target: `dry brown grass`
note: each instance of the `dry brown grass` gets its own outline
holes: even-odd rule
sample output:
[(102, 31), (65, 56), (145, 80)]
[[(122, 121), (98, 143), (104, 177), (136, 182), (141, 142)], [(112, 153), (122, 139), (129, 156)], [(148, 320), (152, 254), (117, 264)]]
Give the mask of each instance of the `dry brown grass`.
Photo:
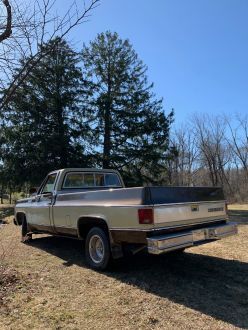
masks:
[(247, 210), (248, 212), (248, 204), (229, 204), (228, 207), (229, 210)]
[(242, 224), (247, 224), (248, 222), (248, 204), (230, 204), (232, 205), (228, 205), (229, 214), (230, 220), (236, 221), (237, 223)]
[(5, 262), (15, 269), (26, 280), (19, 283), (6, 298), (5, 303), (6, 308), (1, 310), (0, 329), (188, 329), (223, 329), (248, 328), (248, 225), (239, 226), (239, 235), (231, 238), (190, 249), (180, 256), (172, 256), (166, 255), (159, 257), (144, 255), (137, 255), (133, 258), (121, 260), (109, 272), (103, 273), (94, 272), (85, 266), (81, 242), (67, 239), (40, 235), (35, 238), (31, 245), (20, 244), (19, 233), (19, 228), (9, 224), (0, 229), (0, 241), (3, 248), (9, 251), (5, 257)]

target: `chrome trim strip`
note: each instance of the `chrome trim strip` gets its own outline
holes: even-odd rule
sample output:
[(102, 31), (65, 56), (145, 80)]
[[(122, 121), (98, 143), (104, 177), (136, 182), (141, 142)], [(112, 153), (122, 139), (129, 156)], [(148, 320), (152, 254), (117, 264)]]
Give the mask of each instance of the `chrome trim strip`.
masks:
[(41, 224), (31, 223), (27, 223), (31, 226), (35, 226), (46, 227), (51, 227), (51, 228), (54, 226)]
[(175, 203), (159, 204), (154, 204), (154, 207), (160, 206), (164, 206), (179, 205), (197, 205), (201, 204), (216, 203), (221, 203), (226, 202), (226, 200), (222, 200), (216, 201), (216, 200), (214, 201), (207, 201), (191, 202), (187, 202)]
[(76, 227), (62, 226), (58, 226), (56, 225), (53, 227), (58, 228), (71, 229), (73, 229), (77, 230), (77, 228)]
[[(87, 205), (85, 204), (74, 204), (76, 205), (71, 204), (68, 206), (73, 207), (79, 207), (77, 206), (83, 207), (87, 207), (91, 206), (98, 207), (107, 207), (130, 208), (128, 207), (137, 208), (150, 208), (155, 207), (153, 208), (168, 206), (166, 207), (170, 207), (180, 205), (190, 205), (214, 203), (222, 203), (227, 201), (225, 200), (221, 200), (219, 201), (213, 201), (193, 202), (178, 203), (162, 204), (152, 204), (146, 205), (140, 204), (120, 205), (114, 205), (108, 204), (106, 201), (106, 204), (102, 204), (96, 203), (98, 204), (92, 204), (88, 203)], [(72, 193), (70, 194), (60, 194), (56, 196), (72, 195), (76, 193)], [(66, 201), (67, 200), (60, 201), (58, 198), (57, 201), (58, 202), (62, 203)], [(78, 199), (79, 200), (70, 200), (71, 202), (74, 201), (72, 202), (82, 201)], [(55, 206), (61, 206), (57, 204), (56, 204)], [(80, 193), (78, 192), (77, 194), (81, 194), (81, 191)]]
[(60, 196), (70, 195), (81, 194), (86, 194), (90, 192), (90, 193), (95, 192), (110, 191), (127, 190), (136, 189), (140, 189), (140, 190), (144, 187), (131, 187), (127, 188), (123, 187), (121, 188), (117, 187), (119, 188), (112, 188), (101, 190), (99, 190), (95, 189), (97, 190), (85, 191), (79, 191), (81, 192), (77, 191), (72, 193), (61, 193), (61, 190), (58, 190), (57, 192), (59, 197)]
[(58, 199), (57, 202), (61, 203), (62, 204), (55, 204), (56, 207), (64, 207), (65, 205), (62, 203), (66, 202), (74, 202), (75, 204), (71, 204), (67, 205), (66, 203), (66, 206), (72, 207), (103, 207), (128, 208), (132, 207), (133, 208), (142, 208), (143, 206), (146, 208), (153, 207), (153, 205), (133, 205), (112, 205), (104, 204), (96, 203), (98, 204), (93, 204), (87, 203), (89, 204), (84, 204), (78, 203), (76, 204), (76, 202), (81, 202), (81, 200), (64, 200), (62, 201)]
[(137, 228), (126, 228), (114, 227), (108, 229), (111, 231), (134, 231), (151, 232), (158, 231), (162, 230), (178, 228), (182, 228), (201, 224), (206, 224), (214, 222), (228, 220), (228, 218), (216, 218), (218, 219), (208, 220), (203, 222), (191, 223), (184, 225), (178, 225), (163, 227), (159, 227), (155, 228), (153, 227), (147, 229)]

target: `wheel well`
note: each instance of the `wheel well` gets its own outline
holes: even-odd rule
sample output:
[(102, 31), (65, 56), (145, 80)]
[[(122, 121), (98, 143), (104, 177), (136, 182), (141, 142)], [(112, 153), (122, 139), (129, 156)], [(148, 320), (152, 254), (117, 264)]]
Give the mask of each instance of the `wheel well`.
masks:
[(15, 217), (16, 221), (16, 224), (20, 226), (21, 226), (23, 222), (26, 218), (26, 217), (25, 213), (20, 212), (18, 213), (17, 213)]
[(89, 231), (94, 227), (98, 227), (102, 229), (106, 232), (107, 235), (109, 235), (108, 226), (105, 220), (104, 220), (100, 218), (87, 217), (83, 217), (78, 220), (78, 236), (83, 239), (85, 239)]

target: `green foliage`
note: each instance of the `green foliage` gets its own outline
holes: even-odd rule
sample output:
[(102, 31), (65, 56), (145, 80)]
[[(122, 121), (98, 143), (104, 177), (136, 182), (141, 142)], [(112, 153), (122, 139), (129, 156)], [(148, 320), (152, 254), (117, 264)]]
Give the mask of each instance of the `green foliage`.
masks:
[(85, 101), (87, 105), (85, 115), (90, 122), (94, 130), (94, 136), (92, 142), (92, 154), (96, 164), (105, 168), (110, 167), (120, 169), (131, 185), (141, 184), (145, 181), (155, 183), (161, 180), (161, 174), (165, 169), (165, 160), (170, 155), (169, 146), (169, 129), (173, 119), (173, 111), (167, 117), (164, 112), (161, 99), (156, 99), (153, 91), (153, 84), (149, 84), (146, 75), (147, 68), (138, 57), (128, 40), (121, 40), (117, 33), (106, 32), (98, 35), (95, 40), (91, 42), (89, 46), (84, 46), (82, 53), (84, 78), (87, 82), (88, 92)]
[(170, 126), (173, 120), (173, 111), (166, 116), (163, 107), (162, 100), (156, 98), (153, 92), (153, 85), (148, 83), (146, 74), (147, 68), (139, 58), (128, 40), (123, 40), (115, 33), (107, 32), (99, 34), (88, 46), (84, 46), (80, 56), (63, 40), (57, 38), (43, 47), (50, 49), (47, 56), (42, 59), (15, 94), (11, 101), (1, 114), (0, 151), (2, 183), (9, 186), (17, 188), (25, 182), (35, 185), (39, 184), (41, 180), (49, 171), (66, 167), (99, 167), (119, 169), (128, 185), (138, 185), (146, 183), (160, 184), (165, 176), (167, 160), (174, 156), (169, 146), (169, 134)]
[(78, 65), (79, 61), (77, 53), (72, 50), (66, 42), (57, 38), (45, 46), (53, 49), (49, 53), (35, 68), (32, 73), (25, 81), (15, 94), (11, 102), (2, 115), (1, 146), (1, 155), (4, 165), (15, 179), (16, 183), (27, 180), (33, 183), (39, 183), (42, 178), (50, 171), (59, 168), (71, 166), (81, 166), (85, 165), (81, 140), (84, 134), (87, 130), (87, 126), (82, 120), (82, 100), (83, 91), (82, 72)]

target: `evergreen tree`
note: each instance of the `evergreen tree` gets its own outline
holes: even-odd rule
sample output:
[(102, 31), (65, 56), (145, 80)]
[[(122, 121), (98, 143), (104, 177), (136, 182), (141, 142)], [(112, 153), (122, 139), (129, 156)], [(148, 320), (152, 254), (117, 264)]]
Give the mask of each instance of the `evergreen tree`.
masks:
[(69, 46), (65, 41), (57, 38), (46, 45), (45, 47), (50, 47), (52, 42), (56, 45), (53, 49), (36, 67), (21, 87), (19, 87), (12, 101), (5, 110), (2, 116), (1, 145), (1, 157), (5, 167), (12, 171), (17, 180), (22, 181), (28, 177), (30, 181), (34, 183), (39, 181), (48, 171), (63, 167), (74, 166), (84, 166), (86, 161), (83, 156), (82, 137), (87, 131), (86, 125), (83, 125), (82, 118), (83, 105), (81, 100), (83, 96), (82, 81), (82, 72), (78, 65), (79, 61), (78, 55)]
[(85, 115), (90, 122), (94, 135), (92, 139), (92, 154), (95, 158), (96, 163), (104, 168), (112, 167), (121, 170), (126, 178), (134, 178), (128, 183), (139, 184), (145, 181), (154, 183), (159, 182), (169, 150), (169, 130), (173, 117), (173, 112), (165, 115), (161, 99), (156, 99), (153, 90), (153, 84), (149, 84), (146, 76), (147, 68), (138, 57), (128, 40), (121, 40), (117, 33), (106, 32), (98, 35), (94, 41), (90, 42), (89, 46), (84, 45), (82, 52), (84, 78), (87, 82), (88, 90), (85, 109)]

